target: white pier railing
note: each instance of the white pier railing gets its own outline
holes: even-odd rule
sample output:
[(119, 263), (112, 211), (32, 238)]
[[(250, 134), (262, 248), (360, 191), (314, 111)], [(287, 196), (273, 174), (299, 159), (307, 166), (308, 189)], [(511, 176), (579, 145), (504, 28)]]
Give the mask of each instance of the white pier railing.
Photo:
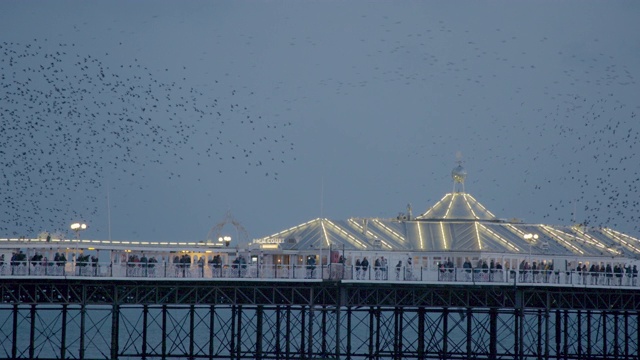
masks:
[(458, 268), (432, 269), (405, 266), (389, 268), (379, 267), (358, 268), (342, 264), (318, 265), (278, 265), (234, 264), (230, 265), (155, 263), (122, 263), (118, 264), (95, 262), (59, 262), (37, 263), (25, 262), (4, 263), (0, 267), (0, 278), (40, 278), (85, 277), (131, 279), (141, 280), (146, 279), (208, 279), (212, 280), (231, 279), (303, 280), (330, 280), (356, 282), (435, 282), (461, 284), (526, 284), (584, 286), (619, 286), (638, 287), (638, 272), (623, 268), (617, 272), (593, 272), (549, 270), (504, 270), (480, 268)]

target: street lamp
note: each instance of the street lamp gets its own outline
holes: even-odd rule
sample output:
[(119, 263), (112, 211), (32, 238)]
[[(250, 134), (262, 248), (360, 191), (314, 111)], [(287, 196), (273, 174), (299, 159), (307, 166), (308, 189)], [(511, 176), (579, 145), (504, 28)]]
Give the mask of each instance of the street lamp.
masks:
[(536, 242), (539, 236), (537, 234), (527, 233), (528, 234), (524, 234), (524, 239), (528, 241), (529, 243), (529, 261), (531, 261), (532, 246), (533, 242)]
[(79, 232), (87, 229), (87, 224), (83, 223), (74, 223), (70, 225), (71, 230), (73, 230), (76, 234), (76, 239), (79, 240)]
[(218, 242), (223, 243), (227, 248), (230, 244), (231, 240), (231, 236), (225, 235), (227, 236), (221, 236), (218, 238)]

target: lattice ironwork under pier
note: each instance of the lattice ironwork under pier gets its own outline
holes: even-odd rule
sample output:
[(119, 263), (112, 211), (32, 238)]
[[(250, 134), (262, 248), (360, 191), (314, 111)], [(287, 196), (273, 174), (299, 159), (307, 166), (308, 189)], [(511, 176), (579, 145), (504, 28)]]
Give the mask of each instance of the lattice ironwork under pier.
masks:
[(623, 289), (599, 289), (534, 287), (522, 288), (489, 286), (411, 285), (377, 286), (328, 282), (265, 283), (251, 282), (240, 283), (184, 282), (153, 283), (111, 282), (85, 282), (33, 280), (19, 283), (1, 282), (0, 287), (3, 302), (0, 306), (0, 358), (9, 359), (275, 359), (627, 359), (638, 358), (640, 339), (640, 293)]

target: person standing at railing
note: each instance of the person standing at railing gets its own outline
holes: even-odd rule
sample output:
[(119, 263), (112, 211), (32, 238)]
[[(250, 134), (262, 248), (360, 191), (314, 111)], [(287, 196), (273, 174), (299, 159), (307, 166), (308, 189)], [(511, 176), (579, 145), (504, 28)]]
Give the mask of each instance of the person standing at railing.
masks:
[(384, 280), (388, 280), (388, 266), (387, 259), (383, 258), (385, 257), (383, 255), (381, 258), (381, 263), (382, 279)]
[(455, 267), (453, 261), (452, 262), (451, 258), (448, 258), (446, 262), (445, 261), (446, 277), (447, 281), (454, 281), (455, 277), (454, 278)]
[(63, 275), (66, 271), (66, 265), (67, 261), (66, 256), (64, 253), (61, 253), (59, 259), (58, 265), (61, 267)]
[(605, 268), (606, 276), (606, 283), (607, 285), (611, 285), (613, 278), (613, 268), (612, 270), (611, 264), (608, 263)]
[(183, 276), (184, 277), (190, 277), (191, 273), (190, 274), (191, 259), (190, 255), (186, 254), (185, 254), (181, 257), (180, 262), (182, 268)]
[(239, 277), (240, 277), (240, 261), (239, 257), (238, 257), (234, 259), (232, 263), (233, 275)]
[(495, 267), (495, 263), (493, 259), (491, 261), (490, 259), (489, 269), (490, 273), (489, 274), (489, 281), (492, 282), (494, 281)]
[(315, 260), (315, 256), (308, 256), (307, 259), (307, 268), (306, 266), (307, 273), (305, 278), (310, 279), (314, 277), (315, 264), (316, 264)]
[(247, 263), (245, 258), (241, 255), (239, 260), (240, 268), (240, 277), (244, 277), (246, 275)]
[(613, 269), (615, 276), (616, 280), (615, 278), (616, 285), (622, 285), (622, 275), (623, 269), (622, 265), (618, 264), (616, 264)]
[(345, 259), (343, 255), (340, 255), (339, 259), (338, 260), (338, 272), (337, 279), (344, 279), (345, 271)]
[(204, 277), (204, 257), (201, 256), (197, 261), (198, 268), (198, 272), (200, 277)]
[(376, 280), (380, 280), (381, 274), (381, 263), (380, 258), (376, 258), (374, 262), (374, 266), (375, 278)]
[(92, 270), (91, 272), (93, 276), (97, 276), (98, 274), (98, 258), (93, 256), (91, 256), (91, 262)]
[(400, 260), (396, 266), (396, 280), (400, 280), (400, 275), (402, 268), (402, 261)]
[(369, 265), (369, 263), (366, 257), (364, 257), (361, 263), (363, 275), (363, 279), (366, 279), (367, 277), (367, 273)]
[(624, 278), (624, 285), (631, 285), (631, 265), (629, 264), (625, 265), (627, 266), (621, 265)]
[(356, 279), (359, 280), (360, 280), (361, 274), (361, 262), (359, 258), (357, 258), (355, 263)]
[(43, 257), (41, 254), (36, 252), (31, 259), (31, 263), (34, 269), (34, 273), (39, 275), (42, 273), (43, 267), (41, 266)]
[(470, 258), (465, 258), (465, 262), (463, 263), (463, 267), (465, 274), (465, 281), (470, 281), (471, 279), (471, 275), (472, 265), (469, 259)]
[(155, 266), (157, 263), (158, 262), (154, 255), (148, 260), (148, 276), (155, 277), (155, 273), (156, 271)]
[(438, 268), (438, 280), (440, 281), (444, 281), (446, 280), (445, 275), (446, 268), (445, 270), (445, 264), (439, 262), (437, 266)]
[(216, 276), (220, 277), (222, 276), (221, 272), (221, 268), (222, 262), (220, 255), (215, 255), (212, 260), (213, 272), (215, 277)]
[(489, 275), (489, 267), (486, 261), (487, 260), (482, 260), (482, 262), (481, 266), (482, 270), (481, 281), (485, 281), (484, 282), (488, 281)]
[(177, 277), (179, 277), (180, 273), (181, 262), (180, 261), (180, 257), (176, 255), (173, 259), (173, 265), (176, 278)]

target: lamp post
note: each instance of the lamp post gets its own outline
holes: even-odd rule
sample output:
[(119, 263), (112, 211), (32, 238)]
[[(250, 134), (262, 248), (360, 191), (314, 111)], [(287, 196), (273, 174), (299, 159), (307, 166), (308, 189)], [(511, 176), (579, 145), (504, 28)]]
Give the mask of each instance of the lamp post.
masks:
[(531, 261), (532, 250), (532, 246), (533, 242), (538, 241), (536, 240), (540, 237), (536, 234), (528, 233), (526, 234), (524, 234), (524, 239), (529, 242), (529, 261)]
[(78, 258), (78, 243), (80, 239), (79, 234), (79, 232), (87, 229), (87, 224), (78, 222), (70, 225), (71, 230), (75, 232), (77, 241), (76, 244), (76, 248), (74, 260), (77, 264)]
[(73, 230), (76, 234), (76, 239), (79, 240), (79, 232), (83, 230), (86, 230), (88, 226), (84, 223), (74, 223), (70, 225), (71, 230)]
[(218, 238), (218, 242), (220, 243), (224, 243), (224, 244), (227, 248), (230, 244), (231, 240), (231, 236), (225, 235), (226, 236), (221, 236)]

